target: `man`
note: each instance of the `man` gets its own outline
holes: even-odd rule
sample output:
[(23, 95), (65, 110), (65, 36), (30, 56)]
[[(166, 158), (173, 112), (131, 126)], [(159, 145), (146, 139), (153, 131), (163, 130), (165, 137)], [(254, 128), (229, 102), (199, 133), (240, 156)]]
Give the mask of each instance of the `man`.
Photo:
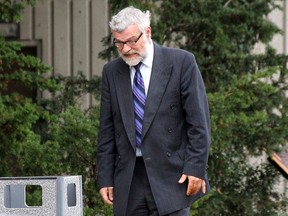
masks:
[(210, 141), (210, 120), (206, 92), (200, 73), (193, 54), (179, 49), (165, 48), (151, 41), (150, 13), (141, 11), (131, 6), (122, 10), (112, 18), (110, 25), (114, 39), (114, 43), (118, 50), (120, 57), (107, 64), (103, 67), (100, 125), (98, 148), (98, 181), (101, 195), (104, 201), (113, 206), (115, 216), (157, 215), (182, 216), (189, 215), (190, 205), (209, 191), (209, 185), (206, 172)]

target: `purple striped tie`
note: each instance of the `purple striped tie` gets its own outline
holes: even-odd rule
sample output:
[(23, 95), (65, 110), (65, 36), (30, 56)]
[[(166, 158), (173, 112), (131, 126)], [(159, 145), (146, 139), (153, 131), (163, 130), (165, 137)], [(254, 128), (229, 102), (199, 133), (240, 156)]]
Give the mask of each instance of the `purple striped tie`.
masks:
[(134, 77), (133, 84), (133, 89), (134, 109), (135, 116), (136, 136), (136, 147), (139, 148), (140, 148), (141, 143), (142, 139), (142, 126), (144, 117), (145, 103), (146, 98), (145, 91), (144, 82), (140, 71), (141, 61), (140, 63), (135, 66), (134, 66), (136, 70)]

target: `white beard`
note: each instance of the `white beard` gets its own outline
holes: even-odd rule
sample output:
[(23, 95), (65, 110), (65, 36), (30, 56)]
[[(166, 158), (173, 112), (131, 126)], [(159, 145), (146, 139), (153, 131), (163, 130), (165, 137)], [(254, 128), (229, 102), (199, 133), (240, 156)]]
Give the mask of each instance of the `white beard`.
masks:
[(132, 58), (126, 58), (122, 53), (118, 51), (119, 54), (122, 59), (130, 66), (134, 66), (136, 65), (144, 59), (147, 55), (147, 48), (149, 44), (149, 42), (146, 38), (145, 41), (146, 44), (144, 50), (140, 53), (135, 51), (132, 49), (129, 51), (131, 55), (132, 54), (134, 53), (138, 55)]
[(144, 55), (143, 57), (139, 55), (137, 57), (133, 58), (127, 58), (121, 54), (120, 54), (123, 60), (130, 66), (134, 66), (138, 64), (140, 62), (146, 57)]

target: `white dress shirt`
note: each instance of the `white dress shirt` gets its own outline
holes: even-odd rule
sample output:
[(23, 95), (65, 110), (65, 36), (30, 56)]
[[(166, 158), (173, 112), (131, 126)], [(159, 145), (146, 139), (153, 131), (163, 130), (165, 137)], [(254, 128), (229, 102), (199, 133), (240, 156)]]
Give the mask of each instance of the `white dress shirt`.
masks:
[[(152, 41), (147, 47), (147, 54), (146, 58), (142, 61), (142, 63), (140, 67), (140, 71), (143, 78), (145, 88), (145, 92), (146, 96), (147, 96), (149, 85), (152, 69), (153, 60), (154, 54), (154, 47)], [(132, 87), (133, 85), (133, 81), (135, 73), (136, 72), (134, 66), (130, 67), (131, 85)]]
[[(151, 76), (152, 68), (154, 53), (154, 49), (153, 42), (151, 42), (147, 47), (147, 55), (145, 59), (144, 58), (140, 67), (140, 71), (143, 78), (145, 90), (145, 95), (147, 96)], [(136, 71), (134, 67), (130, 67), (131, 85), (133, 88), (133, 82), (134, 76)], [(142, 153), (140, 148), (136, 148), (136, 156), (142, 156)]]

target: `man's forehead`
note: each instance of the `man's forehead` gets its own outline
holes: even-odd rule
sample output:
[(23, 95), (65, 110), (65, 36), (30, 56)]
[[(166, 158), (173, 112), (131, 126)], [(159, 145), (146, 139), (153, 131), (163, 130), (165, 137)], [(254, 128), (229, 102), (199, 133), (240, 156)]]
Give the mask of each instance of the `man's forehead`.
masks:
[(137, 36), (140, 32), (139, 27), (136, 25), (129, 25), (126, 29), (120, 32), (114, 31), (112, 33), (115, 38), (120, 38), (118, 37), (123, 38), (121, 37), (126, 38), (133, 37)]

